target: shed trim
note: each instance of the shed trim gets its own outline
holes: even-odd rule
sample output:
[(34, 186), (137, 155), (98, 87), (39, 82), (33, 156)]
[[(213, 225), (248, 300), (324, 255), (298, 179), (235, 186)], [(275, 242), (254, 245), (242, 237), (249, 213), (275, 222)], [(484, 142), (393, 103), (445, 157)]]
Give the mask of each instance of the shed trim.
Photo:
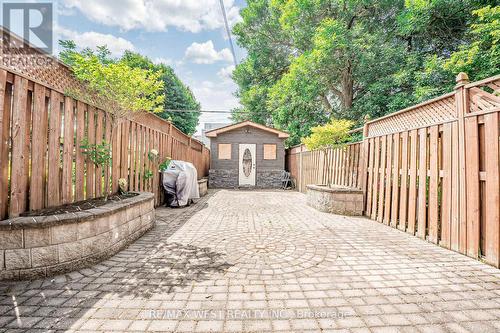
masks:
[(279, 138), (288, 138), (289, 134), (285, 132), (269, 127), (249, 121), (244, 121), (242, 122), (230, 125), (220, 128), (209, 131), (204, 134), (208, 137), (217, 137), (219, 133), (220, 134), (237, 129), (242, 127), (249, 126), (263, 130), (274, 134), (278, 135)]

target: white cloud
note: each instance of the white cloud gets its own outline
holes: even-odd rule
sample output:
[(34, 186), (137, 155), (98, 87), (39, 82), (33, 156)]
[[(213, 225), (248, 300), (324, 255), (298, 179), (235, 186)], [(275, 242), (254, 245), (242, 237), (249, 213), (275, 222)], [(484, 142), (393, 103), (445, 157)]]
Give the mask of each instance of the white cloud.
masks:
[[(182, 30), (196, 33), (205, 30), (211, 30), (223, 27), (223, 19), (220, 7), (219, 0), (63, 0), (65, 7), (70, 9), (75, 8), (82, 12), (88, 18), (93, 21), (110, 26), (117, 26), (123, 30), (140, 29), (151, 31), (164, 31), (169, 27), (174, 27)], [(228, 20), (231, 26), (241, 20), (238, 7), (234, 5), (234, 0), (224, 0)]]
[(217, 76), (223, 80), (226, 81), (231, 81), (232, 79), (232, 77), (231, 76), (235, 68), (235, 66), (234, 65), (230, 65), (226, 67), (224, 67), (217, 72)]
[(237, 87), (233, 82), (220, 82), (204, 81), (200, 83), (195, 82), (190, 85), (196, 98), (201, 103), (203, 110), (229, 110), (238, 106), (239, 105), (238, 99), (233, 94)]
[(233, 59), (231, 53), (229, 49), (225, 48), (220, 51), (215, 50), (213, 42), (210, 40), (204, 43), (198, 43), (194, 42), (186, 49), (185, 54), (185, 59), (192, 62), (199, 64), (212, 64), (218, 61), (225, 61), (229, 62)]
[(157, 57), (152, 60), (154, 64), (162, 64), (170, 66), (173, 65), (174, 61), (172, 59), (160, 57)]
[(237, 98), (232, 94), (238, 87), (231, 81), (222, 82), (202, 81), (204, 82), (191, 84), (192, 90), (196, 98), (201, 104), (203, 110), (209, 110), (226, 111), (229, 113), (202, 113), (199, 120), (199, 124), (197, 128), (199, 133), (206, 123), (231, 123), (229, 110), (240, 106)]
[(113, 35), (109, 34), (104, 34), (92, 31), (80, 33), (78, 32), (60, 27), (57, 26), (55, 30), (57, 34), (59, 39), (73, 40), (78, 47), (84, 48), (88, 47), (93, 48), (100, 46), (106, 45), (114, 57), (115, 56), (120, 56), (124, 51), (129, 50), (134, 50), (134, 45), (129, 41), (121, 37), (117, 37)]

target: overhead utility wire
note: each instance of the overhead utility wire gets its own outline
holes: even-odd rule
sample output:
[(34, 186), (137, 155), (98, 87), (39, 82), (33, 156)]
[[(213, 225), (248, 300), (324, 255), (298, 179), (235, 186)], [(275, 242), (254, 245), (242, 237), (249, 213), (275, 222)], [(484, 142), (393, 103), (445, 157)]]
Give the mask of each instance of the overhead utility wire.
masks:
[(232, 41), (231, 32), (228, 22), (225, 7), (223, 1), (224, 0), (219, 0), (223, 16), (226, 31), (230, 46), (231, 52), (232, 54), (235, 67), (238, 65), (235, 52), (234, 46)]
[[(234, 114), (232, 113), (238, 114), (242, 114), (246, 113), (253, 114), (258, 114), (262, 112), (237, 111), (231, 112), (232, 111), (214, 110), (185, 110), (167, 109), (163, 110), (167, 112), (184, 113), (210, 113), (229, 114)], [(263, 112), (261, 113), (263, 114), (267, 114), (267, 112)]]

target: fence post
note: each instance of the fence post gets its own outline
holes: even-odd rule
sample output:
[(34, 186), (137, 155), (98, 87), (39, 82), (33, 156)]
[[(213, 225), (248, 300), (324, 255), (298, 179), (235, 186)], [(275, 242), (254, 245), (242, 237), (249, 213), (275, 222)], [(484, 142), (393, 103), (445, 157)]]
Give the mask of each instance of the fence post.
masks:
[(364, 203), (363, 204), (364, 210), (366, 210), (367, 198), (367, 178), (368, 174), (369, 152), (369, 148), (368, 131), (369, 127), (368, 122), (370, 118), (367, 114), (364, 119), (363, 132), (363, 139), (361, 148), (362, 148), (360, 165), (361, 179), (360, 186), (363, 192), (363, 199)]
[(458, 126), (458, 165), (456, 167), (458, 171), (458, 197), (455, 199), (458, 200), (459, 250), (461, 253), (465, 253), (467, 241), (466, 198), (466, 164), (465, 137), (465, 118), (464, 118), (468, 104), (468, 97), (465, 85), (470, 82), (466, 73), (459, 73), (456, 78), (455, 97)]

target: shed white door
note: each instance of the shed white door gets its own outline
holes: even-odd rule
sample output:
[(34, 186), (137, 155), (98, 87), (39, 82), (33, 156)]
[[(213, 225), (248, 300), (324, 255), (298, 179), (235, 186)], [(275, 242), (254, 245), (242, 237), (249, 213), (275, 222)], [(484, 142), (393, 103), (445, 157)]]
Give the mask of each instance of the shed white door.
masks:
[(256, 144), (239, 144), (239, 186), (256, 186)]

